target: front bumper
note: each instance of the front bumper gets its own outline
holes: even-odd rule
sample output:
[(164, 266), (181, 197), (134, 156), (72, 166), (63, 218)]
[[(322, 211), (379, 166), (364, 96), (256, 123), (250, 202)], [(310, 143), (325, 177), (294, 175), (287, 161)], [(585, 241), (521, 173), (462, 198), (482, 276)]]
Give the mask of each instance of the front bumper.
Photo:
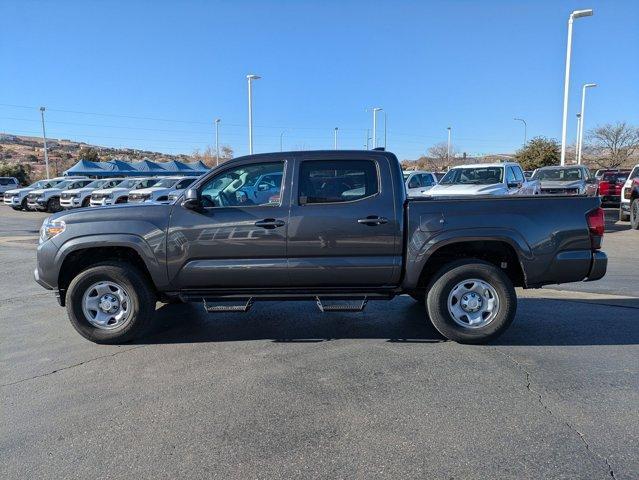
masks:
[(46, 207), (47, 201), (43, 199), (37, 199), (39, 200), (31, 201), (33, 200), (28, 200), (27, 204), (29, 209), (42, 211), (46, 211)]
[(17, 196), (14, 196), (10, 197), (4, 197), (3, 200), (4, 205), (11, 206), (20, 206), (20, 198)]
[(90, 202), (90, 206), (93, 207), (99, 207), (103, 206), (112, 205), (113, 203), (113, 199), (104, 198), (99, 200), (91, 199)]
[(81, 206), (81, 202), (79, 198), (75, 197), (71, 198), (65, 199), (60, 199), (60, 206), (65, 209), (78, 208)]

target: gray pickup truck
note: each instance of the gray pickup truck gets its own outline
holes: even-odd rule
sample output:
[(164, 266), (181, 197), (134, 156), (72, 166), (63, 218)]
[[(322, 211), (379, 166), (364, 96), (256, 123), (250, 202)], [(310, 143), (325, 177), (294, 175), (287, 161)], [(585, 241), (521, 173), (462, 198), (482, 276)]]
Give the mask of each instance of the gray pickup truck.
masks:
[[(514, 287), (535, 288), (547, 284), (599, 279), (606, 273), (607, 257), (600, 249), (605, 224), (598, 198), (581, 196), (561, 197), (471, 197), (407, 199), (400, 163), (392, 153), (381, 151), (307, 151), (246, 156), (226, 162), (198, 180), (172, 205), (120, 205), (97, 209), (80, 209), (53, 215), (43, 223), (37, 254), (36, 281), (54, 292), (79, 334), (97, 343), (121, 343), (139, 336), (153, 320), (156, 302), (200, 302), (208, 312), (245, 312), (258, 300), (315, 300), (322, 312), (359, 311), (371, 300), (388, 300), (405, 293), (426, 306), (425, 315), (446, 338), (465, 343), (481, 343), (497, 337), (509, 326), (515, 316), (517, 300)], [(246, 191), (262, 192), (258, 180), (268, 175), (281, 181), (277, 189), (268, 189), (269, 195), (248, 195)]]

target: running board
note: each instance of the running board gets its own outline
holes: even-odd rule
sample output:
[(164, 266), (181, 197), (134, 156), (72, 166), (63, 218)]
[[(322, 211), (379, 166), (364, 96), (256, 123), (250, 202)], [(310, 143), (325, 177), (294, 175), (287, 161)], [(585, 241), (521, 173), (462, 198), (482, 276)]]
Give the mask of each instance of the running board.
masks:
[[(248, 312), (251, 308), (253, 304), (253, 299), (252, 297), (247, 300), (245, 304), (233, 305), (209, 305), (206, 298), (202, 298), (204, 308), (207, 313), (243, 313)], [(209, 299), (209, 301), (220, 301), (220, 299)]]
[(367, 297), (364, 297), (360, 304), (338, 304), (324, 305), (321, 300), (319, 296), (314, 297), (317, 305), (321, 313), (342, 312), (359, 312), (363, 311), (366, 306), (368, 301)]

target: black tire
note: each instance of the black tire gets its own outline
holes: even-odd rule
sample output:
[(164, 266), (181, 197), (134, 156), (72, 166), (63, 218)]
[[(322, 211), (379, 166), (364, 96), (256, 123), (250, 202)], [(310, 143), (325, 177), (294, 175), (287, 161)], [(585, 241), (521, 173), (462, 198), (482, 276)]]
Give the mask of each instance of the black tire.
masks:
[(623, 221), (624, 222), (629, 221), (629, 214), (624, 213), (620, 206), (619, 211), (619, 221)]
[(62, 209), (60, 205), (60, 201), (59, 197), (52, 197), (52, 198), (48, 200), (46, 207), (46, 211), (50, 213), (55, 213), (61, 211)]
[(639, 230), (639, 199), (635, 199), (631, 201), (630, 212), (630, 219), (631, 229)]
[(90, 206), (90, 196), (87, 196), (82, 202), (81, 207), (85, 208)]
[[(124, 343), (142, 335), (150, 325), (155, 310), (156, 296), (147, 278), (136, 268), (121, 262), (106, 262), (91, 267), (83, 271), (73, 279), (66, 292), (66, 298), (67, 312), (72, 325), (82, 336), (93, 342), (101, 344), (115, 344)], [(128, 294), (130, 310), (126, 319), (120, 327), (109, 329), (103, 329), (91, 324), (83, 311), (83, 297), (86, 291), (93, 285), (102, 281), (107, 281), (116, 283), (124, 288)]]
[[(502, 334), (509, 326), (515, 317), (517, 305), (517, 298), (511, 281), (504, 272), (492, 264), (478, 259), (468, 259), (450, 263), (443, 267), (430, 282), (426, 302), (429, 318), (437, 330), (448, 339), (461, 343), (476, 344), (486, 343)], [(478, 279), (490, 285), (496, 293), (498, 301), (498, 307), (494, 316), (486, 325), (477, 327), (463, 326), (455, 321), (449, 310), (448, 305), (449, 296), (455, 287), (463, 282), (471, 279)]]

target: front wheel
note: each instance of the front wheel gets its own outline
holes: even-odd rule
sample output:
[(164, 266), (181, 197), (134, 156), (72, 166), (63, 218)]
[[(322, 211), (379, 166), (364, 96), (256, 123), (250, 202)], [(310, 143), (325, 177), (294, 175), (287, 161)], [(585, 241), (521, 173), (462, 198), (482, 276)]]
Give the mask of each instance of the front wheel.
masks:
[(442, 268), (435, 276), (429, 286), (426, 303), (430, 320), (438, 331), (448, 339), (461, 343), (479, 344), (488, 342), (502, 334), (512, 322), (516, 314), (517, 300), (512, 283), (502, 270), (487, 262), (475, 259), (450, 263)]
[(638, 199), (634, 199), (631, 204), (630, 213), (630, 220), (631, 228), (637, 230), (639, 230), (639, 197)]
[(59, 197), (52, 197), (47, 203), (46, 207), (46, 211), (50, 213), (54, 213), (58, 212), (62, 210), (62, 208), (60, 205)]
[(619, 212), (619, 221), (626, 222), (624, 221), (629, 221), (629, 214), (626, 214), (621, 208), (621, 206), (620, 205)]
[(84, 337), (96, 343), (111, 344), (127, 342), (143, 334), (149, 325), (155, 310), (156, 296), (149, 282), (139, 270), (125, 263), (119, 262), (107, 262), (88, 268), (75, 277), (69, 286), (66, 295), (67, 313), (74, 328)]

